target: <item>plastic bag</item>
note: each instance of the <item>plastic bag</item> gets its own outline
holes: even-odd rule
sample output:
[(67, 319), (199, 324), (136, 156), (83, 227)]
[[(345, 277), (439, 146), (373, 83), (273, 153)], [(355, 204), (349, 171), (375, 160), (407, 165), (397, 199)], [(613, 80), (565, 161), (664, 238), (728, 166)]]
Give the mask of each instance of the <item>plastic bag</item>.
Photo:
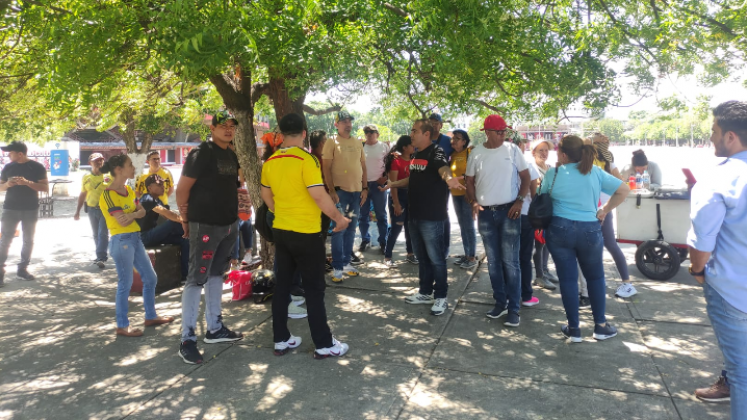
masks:
[(232, 301), (237, 301), (252, 297), (252, 271), (234, 270), (229, 273), (226, 283), (232, 284), (232, 290), (233, 292)]

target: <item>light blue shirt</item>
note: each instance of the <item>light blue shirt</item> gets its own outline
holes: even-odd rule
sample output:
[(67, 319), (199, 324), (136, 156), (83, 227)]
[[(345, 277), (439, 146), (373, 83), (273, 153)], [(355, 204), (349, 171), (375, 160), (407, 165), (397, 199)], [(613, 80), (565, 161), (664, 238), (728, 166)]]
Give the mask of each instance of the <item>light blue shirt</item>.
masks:
[(591, 222), (599, 220), (596, 218), (601, 191), (612, 196), (622, 183), (622, 181), (594, 165), (591, 172), (585, 175), (581, 174), (577, 167), (577, 163), (564, 164), (558, 168), (550, 168), (543, 179), (540, 191), (541, 194), (549, 191), (557, 170), (558, 174), (551, 195), (553, 202), (553, 215), (575, 221)]
[(732, 156), (712, 170), (706, 178), (698, 181), (691, 192), (691, 214), (692, 226), (688, 235), (688, 245), (700, 251), (713, 253), (706, 265), (705, 280), (730, 304), (743, 312), (747, 312), (747, 150)]

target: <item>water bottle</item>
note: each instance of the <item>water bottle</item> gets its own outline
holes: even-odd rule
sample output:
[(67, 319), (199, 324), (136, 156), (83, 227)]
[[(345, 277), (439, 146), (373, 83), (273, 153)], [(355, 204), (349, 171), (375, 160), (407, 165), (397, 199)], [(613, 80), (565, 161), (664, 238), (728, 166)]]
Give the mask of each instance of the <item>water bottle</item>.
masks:
[(650, 190), (650, 176), (647, 171), (645, 169), (642, 177), (643, 188), (647, 190)]
[(636, 189), (640, 190), (641, 188), (642, 190), (643, 186), (642, 178), (641, 174), (636, 174)]

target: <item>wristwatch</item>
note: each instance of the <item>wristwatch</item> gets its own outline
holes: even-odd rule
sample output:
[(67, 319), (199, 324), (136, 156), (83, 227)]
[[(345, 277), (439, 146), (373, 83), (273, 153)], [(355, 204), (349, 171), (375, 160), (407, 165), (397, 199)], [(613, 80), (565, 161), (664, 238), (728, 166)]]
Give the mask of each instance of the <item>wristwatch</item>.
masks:
[(362, 187), (362, 190), (368, 190), (368, 187)]
[(524, 201), (525, 198), (526, 197), (520, 194), (518, 195), (517, 196), (516, 201)]
[(690, 275), (701, 277), (699, 276), (704, 276), (705, 272), (705, 266), (702, 271), (698, 272), (695, 272), (694, 273), (692, 264), (691, 264), (688, 269)]

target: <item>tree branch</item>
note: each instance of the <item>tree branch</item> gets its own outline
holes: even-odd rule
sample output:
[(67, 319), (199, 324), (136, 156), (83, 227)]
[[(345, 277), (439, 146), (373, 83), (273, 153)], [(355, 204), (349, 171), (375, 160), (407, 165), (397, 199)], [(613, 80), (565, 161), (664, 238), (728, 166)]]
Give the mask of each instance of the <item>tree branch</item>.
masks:
[(256, 83), (252, 86), (251, 97), (251, 101), (253, 105), (260, 99), (262, 95), (268, 94), (269, 90), (269, 83)]
[(405, 18), (409, 18), (411, 17), (409, 13), (402, 9), (391, 4), (387, 2), (383, 2), (383, 7), (391, 11), (400, 16)]
[[(635, 37), (627, 30), (625, 25), (621, 24), (611, 11), (607, 5), (604, 0), (599, 0), (600, 3), (605, 10), (606, 13), (615, 26), (617, 26), (626, 36), (630, 42), (636, 45), (640, 48), (646, 51), (657, 64), (662, 67), (658, 60), (657, 56), (645, 45), (635, 40)], [(652, 63), (641, 54), (641, 58), (648, 64), (651, 65)]]
[(303, 108), (303, 109), (305, 113), (317, 116), (326, 114), (339, 111), (343, 108), (342, 107), (338, 105), (332, 106), (325, 109), (320, 110), (316, 110), (305, 104), (304, 103)]
[(68, 10), (53, 6), (45, 4), (39, 1), (33, 0), (24, 0), (24, 2), (30, 4), (42, 7), (46, 7), (58, 12), (68, 14), (72, 14), (72, 12), (68, 11)]
[(477, 99), (472, 99), (471, 101), (480, 105), (495, 112), (496, 112), (500, 113), (505, 111), (505, 109), (501, 109), (497, 107), (493, 106), (489, 104), (483, 100)]
[(217, 75), (213, 75), (209, 77), (210, 82), (213, 84), (228, 108), (245, 110), (247, 109), (251, 109), (251, 99), (249, 95), (245, 96), (238, 92), (230, 81), (230, 75), (219, 74)]

